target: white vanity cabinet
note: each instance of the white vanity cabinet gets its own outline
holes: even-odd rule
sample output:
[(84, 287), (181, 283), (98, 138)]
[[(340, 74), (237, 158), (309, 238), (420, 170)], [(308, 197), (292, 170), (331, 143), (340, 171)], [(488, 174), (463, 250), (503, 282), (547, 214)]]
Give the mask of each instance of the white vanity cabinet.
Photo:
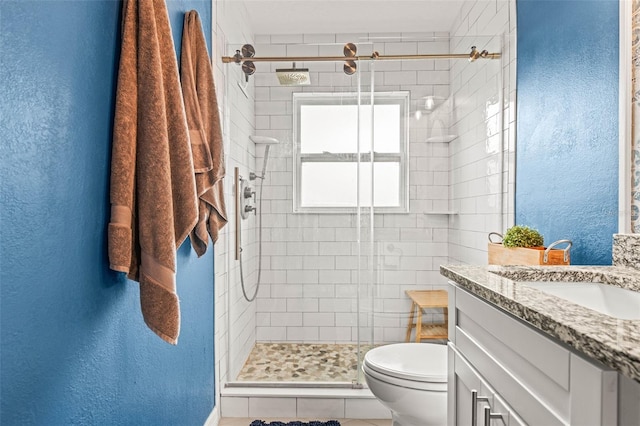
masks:
[(449, 296), (449, 336), (448, 419), (449, 425), (472, 426), (485, 425), (497, 426), (508, 425), (624, 425), (618, 421), (618, 373), (575, 352), (522, 321), (467, 291), (450, 281)]

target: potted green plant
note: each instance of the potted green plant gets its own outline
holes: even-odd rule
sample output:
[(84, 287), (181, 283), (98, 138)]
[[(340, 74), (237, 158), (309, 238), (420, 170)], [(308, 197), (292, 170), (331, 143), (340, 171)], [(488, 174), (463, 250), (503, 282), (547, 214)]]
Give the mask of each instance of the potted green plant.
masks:
[(539, 247), (544, 246), (544, 239), (538, 230), (526, 226), (516, 225), (507, 230), (502, 239), (502, 243), (504, 247), (514, 248), (517, 247)]
[[(544, 247), (544, 239), (540, 232), (527, 226), (517, 225), (508, 229), (503, 236), (497, 233), (493, 232), (489, 234), (488, 256), (489, 264), (502, 265), (570, 265), (569, 250), (571, 246), (571, 241), (567, 240), (560, 240), (553, 243), (548, 247)], [(568, 246), (564, 249), (553, 249), (553, 247), (564, 242)], [(497, 242), (492, 240), (493, 235), (500, 237), (501, 241)]]

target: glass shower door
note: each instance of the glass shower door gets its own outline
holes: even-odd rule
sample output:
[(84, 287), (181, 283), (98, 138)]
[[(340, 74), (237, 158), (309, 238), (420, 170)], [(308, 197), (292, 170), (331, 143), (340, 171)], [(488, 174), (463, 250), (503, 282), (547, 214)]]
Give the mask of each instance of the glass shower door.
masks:
[(358, 217), (359, 230), (358, 307), (359, 329), (358, 333), (359, 353), (358, 382), (363, 383), (361, 365), (366, 352), (376, 346), (399, 341), (397, 331), (406, 315), (399, 286), (392, 274), (399, 266), (399, 257), (388, 255), (389, 250), (394, 250), (400, 239), (400, 231), (396, 223), (409, 214), (408, 170), (409, 166), (408, 148), (409, 134), (408, 118), (411, 95), (410, 91), (385, 83), (385, 72), (377, 69), (391, 69), (399, 67), (400, 62), (392, 66), (371, 59), (360, 61), (363, 71), (360, 83), (361, 90), (360, 127), (360, 193)]
[[(297, 62), (295, 69), (308, 69), (311, 84), (303, 86), (282, 86), (277, 75), (292, 64), (276, 62), (272, 64), (256, 63), (256, 73), (247, 80), (235, 64), (229, 64), (227, 95), (232, 102), (230, 124), (231, 150), (229, 170), (236, 164), (245, 178), (253, 172), (259, 175), (266, 158), (264, 147), (251, 143), (249, 136), (263, 136), (277, 139), (278, 143), (271, 146), (264, 179), (247, 182), (256, 195), (263, 191), (261, 212), (251, 213), (242, 225), (245, 278), (251, 292), (258, 275), (259, 237), (262, 228), (261, 283), (256, 302), (246, 302), (240, 290), (239, 265), (231, 259), (229, 266), (228, 315), (228, 380), (233, 386), (259, 384), (269, 386), (284, 383), (298, 385), (351, 386), (358, 381), (360, 327), (361, 288), (369, 282), (367, 275), (369, 248), (360, 249), (361, 239), (367, 241), (371, 231), (360, 229), (360, 223), (370, 223), (372, 216), (360, 208), (361, 198), (371, 183), (364, 178), (372, 173), (370, 165), (372, 110), (361, 102), (371, 106), (369, 68), (359, 63), (355, 75), (344, 74), (341, 62)], [(315, 45), (311, 44), (267, 43), (255, 45), (256, 56), (340, 56), (345, 43)], [(359, 54), (368, 55), (372, 52), (371, 43), (358, 45)], [(360, 80), (367, 80), (367, 93), (361, 93)], [(245, 119), (254, 108), (255, 124)]]

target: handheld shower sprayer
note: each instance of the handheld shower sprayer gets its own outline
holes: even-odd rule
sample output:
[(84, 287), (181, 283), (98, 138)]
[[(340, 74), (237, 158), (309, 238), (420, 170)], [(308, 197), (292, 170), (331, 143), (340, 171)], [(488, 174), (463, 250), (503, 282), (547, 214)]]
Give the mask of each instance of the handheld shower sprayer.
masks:
[[(267, 168), (267, 162), (271, 145), (277, 144), (280, 142), (275, 138), (263, 136), (250, 136), (251, 141), (258, 145), (265, 145), (264, 160), (261, 175), (257, 175), (251, 171), (249, 179), (251, 181), (261, 178), (259, 192), (259, 196), (255, 198), (256, 192), (247, 186), (247, 182), (240, 176), (238, 167), (235, 168), (236, 216), (236, 258), (240, 263), (240, 271), (241, 287), (244, 298), (251, 303), (257, 296), (260, 285), (261, 276), (262, 244), (262, 191)], [(243, 269), (242, 254), (241, 226), (240, 221), (247, 218), (252, 211), (256, 214), (258, 222), (258, 275), (253, 294), (249, 296), (245, 286)], [(248, 205), (247, 200), (251, 200), (254, 197), (256, 206)]]
[(254, 180), (257, 178), (264, 180), (269, 154), (270, 149), (271, 145), (279, 144), (278, 140), (274, 138), (265, 136), (249, 136), (250, 140), (254, 142), (257, 145), (264, 145), (265, 147), (263, 165), (261, 175), (258, 175), (252, 172), (250, 174), (249, 179)]

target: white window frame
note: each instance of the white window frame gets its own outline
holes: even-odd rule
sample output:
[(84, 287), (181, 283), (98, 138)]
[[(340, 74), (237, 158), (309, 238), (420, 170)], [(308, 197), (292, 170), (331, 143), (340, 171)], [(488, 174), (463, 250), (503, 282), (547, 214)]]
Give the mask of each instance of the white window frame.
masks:
[[(293, 175), (294, 179), (293, 208), (294, 213), (356, 213), (357, 207), (351, 207), (329, 206), (325, 207), (313, 206), (301, 206), (301, 172), (303, 162), (358, 162), (358, 153), (324, 153), (302, 154), (300, 137), (301, 131), (301, 107), (305, 105), (333, 105), (358, 104), (358, 93), (293, 93), (293, 107), (294, 123), (293, 130), (294, 152), (294, 160)], [(373, 155), (373, 162), (372, 173), (376, 162), (398, 162), (400, 171), (399, 182), (399, 206), (374, 207), (374, 213), (409, 213), (409, 183), (408, 170), (409, 122), (408, 118), (410, 98), (410, 91), (394, 91), (375, 93), (374, 98), (374, 104), (391, 104), (400, 106), (400, 124), (399, 153), (360, 152), (360, 162), (369, 162)], [(360, 94), (361, 105), (367, 105), (371, 103), (370, 96)], [(365, 210), (371, 206), (360, 206)], [(371, 196), (373, 200), (373, 190)]]

